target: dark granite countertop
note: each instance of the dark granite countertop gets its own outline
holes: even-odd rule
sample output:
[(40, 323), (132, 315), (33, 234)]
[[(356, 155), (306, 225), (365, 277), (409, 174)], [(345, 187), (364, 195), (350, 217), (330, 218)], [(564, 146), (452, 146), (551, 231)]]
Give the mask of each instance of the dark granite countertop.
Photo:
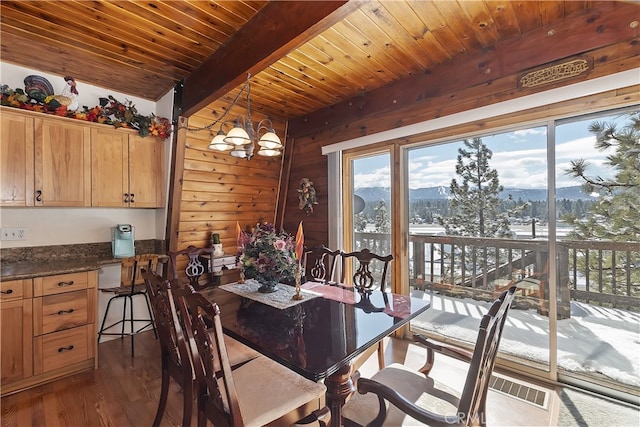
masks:
[(3, 263), (0, 270), (0, 277), (2, 281), (19, 280), (45, 276), (81, 272), (101, 269), (104, 265), (120, 263), (120, 259), (100, 259), (85, 258), (73, 260), (62, 260), (54, 262), (26, 263), (15, 263), (7, 264)]
[[(4, 281), (28, 279), (38, 277), (95, 270), (99, 270), (105, 265), (121, 263), (120, 259), (112, 257), (111, 242), (100, 242), (98, 243), (17, 248), (4, 248), (0, 250), (1, 261), (0, 266), (0, 280)], [(163, 241), (153, 240), (135, 241), (135, 254), (148, 254), (153, 253), (162, 254), (166, 253)]]

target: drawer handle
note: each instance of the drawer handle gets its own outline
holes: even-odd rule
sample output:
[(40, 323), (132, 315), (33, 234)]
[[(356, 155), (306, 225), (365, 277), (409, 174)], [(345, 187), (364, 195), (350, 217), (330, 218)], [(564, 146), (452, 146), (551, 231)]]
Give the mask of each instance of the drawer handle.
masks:
[(74, 349), (74, 345), (69, 345), (68, 347), (64, 347), (58, 348), (58, 352), (60, 353), (66, 350), (69, 351), (73, 350)]
[(65, 286), (70, 286), (74, 284), (74, 282), (72, 279), (71, 281), (61, 282), (60, 282), (56, 285), (59, 287)]
[(13, 290), (11, 289), (6, 290), (8, 291), (0, 291), (0, 293), (5, 294), (12, 294), (13, 292)]
[(74, 309), (73, 308), (66, 310), (62, 310), (58, 311), (58, 315), (63, 315), (61, 314), (69, 313), (69, 314), (74, 312)]

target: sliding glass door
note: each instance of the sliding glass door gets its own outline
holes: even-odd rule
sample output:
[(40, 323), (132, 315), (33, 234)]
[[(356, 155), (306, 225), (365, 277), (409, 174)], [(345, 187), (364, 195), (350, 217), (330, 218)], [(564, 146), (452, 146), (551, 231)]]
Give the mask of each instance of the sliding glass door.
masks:
[(500, 363), (529, 375), (572, 383), (628, 399), (640, 393), (640, 112), (635, 108), (589, 116), (539, 122), (493, 133), (488, 132), (421, 142), (395, 148), (402, 160), (393, 162), (393, 150), (344, 155), (344, 216), (346, 248), (352, 250), (368, 247), (394, 254), (395, 268), (402, 269), (395, 291), (408, 288), (413, 296), (431, 300), (432, 309), (411, 324), (413, 330), (472, 346), (480, 319), (493, 299), (510, 286), (517, 286), (517, 296), (501, 342)]
[(546, 125), (516, 129), (491, 135), (476, 135), (468, 138), (414, 146), (407, 150), (407, 168), (409, 227), (408, 268), (412, 295), (430, 300), (433, 308), (412, 323), (412, 330), (473, 346), (481, 317), (499, 294), (514, 284), (520, 289), (504, 331), (501, 347), (502, 354), (549, 377), (549, 312), (543, 289), (548, 286), (548, 224), (549, 220)]
[[(365, 153), (346, 157), (344, 163), (345, 183), (349, 183), (349, 190), (344, 192), (343, 206), (345, 210), (345, 251), (359, 251), (366, 248), (372, 252), (384, 256), (392, 253), (392, 211), (391, 152), (383, 152)], [(372, 262), (371, 268), (376, 284), (380, 281), (382, 271), (376, 263)], [(388, 290), (392, 285), (391, 270), (388, 270), (386, 280)], [(353, 271), (353, 265), (347, 264), (347, 278)]]
[(556, 251), (558, 284), (556, 298), (558, 302), (558, 373), (563, 380), (593, 387), (609, 387), (624, 393), (639, 394), (640, 390), (640, 160), (640, 115), (638, 110), (626, 110), (560, 121), (555, 128), (556, 185), (555, 198), (557, 224)]

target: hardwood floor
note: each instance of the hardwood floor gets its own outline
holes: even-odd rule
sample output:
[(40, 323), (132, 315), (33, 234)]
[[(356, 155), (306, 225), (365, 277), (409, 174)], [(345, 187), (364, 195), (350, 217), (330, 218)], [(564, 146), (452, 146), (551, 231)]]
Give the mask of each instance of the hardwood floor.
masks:
[[(1, 402), (2, 426), (112, 426), (116, 427), (137, 426), (150, 426), (155, 415), (159, 395), (161, 380), (159, 350), (159, 342), (154, 338), (153, 331), (136, 334), (135, 343), (135, 357), (131, 358), (131, 348), (129, 339), (105, 341), (99, 345), (99, 370), (85, 372), (2, 398)], [(167, 408), (163, 420), (163, 426), (175, 426), (181, 424), (182, 414), (181, 391), (173, 382), (170, 388)], [(194, 419), (192, 425), (196, 424)]]
[[(117, 339), (99, 344), (99, 361), (100, 369), (79, 374), (2, 398), (1, 403), (1, 425), (14, 427), (41, 426), (51, 427), (56, 426), (112, 426), (116, 427), (139, 426), (150, 426), (155, 415), (161, 382), (160, 377), (159, 343), (154, 338), (153, 331), (137, 334), (135, 341), (135, 358), (130, 358), (130, 341)], [(555, 425), (554, 408), (538, 409), (529, 404), (492, 390), (488, 399), (489, 426), (516, 426)], [(400, 361), (409, 365), (421, 365), (424, 360), (422, 350), (399, 340), (390, 340), (386, 348), (386, 361)], [(452, 386), (464, 381), (465, 367), (463, 363), (438, 355), (432, 375)], [(180, 389), (172, 381), (162, 426), (177, 426), (181, 424), (182, 410), (182, 398)], [(377, 357), (375, 353), (361, 367), (362, 376), (371, 376), (377, 369)], [(191, 425), (196, 426), (195, 415)]]

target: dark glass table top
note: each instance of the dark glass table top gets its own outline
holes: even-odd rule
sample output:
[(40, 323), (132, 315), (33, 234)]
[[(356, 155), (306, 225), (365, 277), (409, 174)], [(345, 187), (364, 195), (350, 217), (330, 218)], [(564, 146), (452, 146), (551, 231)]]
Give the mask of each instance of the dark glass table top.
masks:
[(375, 290), (365, 295), (349, 288), (307, 282), (302, 288), (320, 292), (322, 296), (306, 299), (291, 308), (279, 309), (213, 286), (199, 291), (206, 297), (219, 305), (224, 332), (304, 376), (315, 381), (325, 378), (335, 372), (382, 339), (392, 333), (429, 308), (429, 302), (407, 296), (396, 295)]

